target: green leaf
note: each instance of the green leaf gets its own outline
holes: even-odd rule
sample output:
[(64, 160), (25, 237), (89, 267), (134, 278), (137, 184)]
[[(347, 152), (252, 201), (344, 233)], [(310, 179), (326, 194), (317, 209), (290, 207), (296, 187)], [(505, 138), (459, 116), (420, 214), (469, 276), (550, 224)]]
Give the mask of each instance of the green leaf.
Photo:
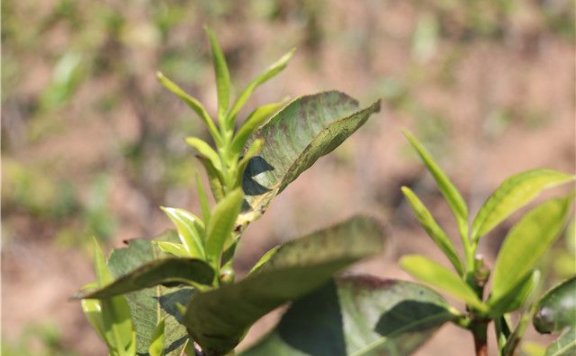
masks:
[(152, 338), (152, 342), (148, 349), (150, 356), (164, 356), (164, 344), (165, 322), (163, 318), (158, 324)]
[(409, 131), (405, 130), (403, 133), (413, 148), (418, 154), (430, 173), (431, 173), (440, 191), (448, 203), (457, 221), (461, 236), (467, 236), (467, 229), (468, 209), (466, 204), (460, 193), (447, 175), (438, 165), (430, 154), (425, 148)]
[(190, 334), (206, 353), (225, 354), (236, 346), (250, 326), (261, 317), (282, 304), (305, 295), (328, 281), (333, 274), (360, 259), (382, 251), (383, 243), (380, 226), (375, 220), (363, 217), (355, 217), (337, 225), (285, 244), (256, 272), (237, 283), (194, 295), (188, 306), (184, 320)]
[[(131, 311), (125, 298), (121, 296), (102, 300), (98, 304), (94, 303), (82, 304), (91, 312), (89, 320), (92, 324), (101, 328), (99, 333), (105, 341), (112, 354), (120, 355), (124, 355), (134, 348), (134, 328), (131, 316)], [(94, 262), (98, 281), (95, 285), (102, 287), (114, 279), (109, 270), (103, 252), (95, 238), (94, 241)]]
[(177, 96), (196, 112), (196, 113), (204, 123), (207, 127), (211, 135), (215, 141), (219, 144), (222, 140), (217, 128), (212, 119), (206, 110), (198, 100), (189, 95), (181, 88), (175, 83), (166, 77), (160, 72), (157, 72), (157, 77), (161, 84), (167, 89)]
[(162, 252), (178, 257), (186, 258), (191, 257), (189, 253), (181, 243), (176, 243), (165, 241), (153, 241), (153, 242)]
[(265, 144), (260, 155), (252, 158), (245, 171), (243, 181), (243, 187), (246, 197), (251, 209), (243, 212), (238, 224), (245, 226), (263, 213), (271, 200), (304, 171), (314, 164), (318, 158), (330, 152), (340, 145), (343, 141), (364, 124), (371, 114), (379, 111), (380, 100), (367, 107), (359, 110), (357, 101), (342, 93), (333, 91), (298, 98), (294, 100), (275, 115), (272, 119), (252, 136), (252, 140), (263, 139)]
[(536, 289), (540, 280), (540, 273), (538, 270), (534, 270), (517, 283), (517, 285), (513, 286), (506, 295), (504, 295), (497, 300), (490, 298), (488, 299), (487, 303), (490, 309), (490, 315), (496, 317), (515, 310), (521, 307)]
[(224, 196), (224, 189), (223, 182), (224, 180), (221, 173), (213, 164), (210, 160), (202, 156), (198, 155), (196, 157), (204, 167), (207, 173), (211, 190), (216, 201), (220, 201)]
[(229, 115), (232, 119), (235, 117), (245, 104), (255, 89), (259, 86), (263, 84), (274, 77), (278, 74), (285, 68), (292, 57), (296, 49), (292, 49), (292, 50), (284, 55), (261, 74), (248, 84), (248, 85), (242, 92), (234, 104), (232, 109)]
[(154, 287), (158, 285), (179, 283), (191, 285), (210, 285), (214, 277), (214, 272), (210, 266), (205, 262), (201, 260), (189, 258), (164, 258), (151, 261), (120, 277), (113, 282), (95, 291), (78, 295), (77, 298), (108, 298), (146, 288)]
[(423, 256), (415, 255), (406, 255), (400, 261), (400, 266), (414, 277), (420, 280), (444, 291), (452, 296), (461, 300), (482, 312), (486, 312), (488, 309), (469, 286), (458, 276), (448, 269), (429, 259)]
[(412, 353), (429, 338), (441, 325), (454, 318), (446, 301), (432, 289), (413, 283), (394, 280), (383, 280), (367, 276), (354, 276), (337, 279), (308, 295), (296, 301), (284, 315), (275, 329), (247, 351), (243, 352), (242, 356), (276, 355), (280, 356), (307, 355), (407, 355)]
[(286, 105), (286, 101), (267, 104), (259, 107), (250, 114), (246, 120), (241, 126), (233, 139), (231, 146), (231, 151), (237, 154), (239, 154), (246, 143), (251, 134), (263, 124), (268, 119), (281, 108)]
[(567, 356), (576, 354), (576, 328), (568, 328), (563, 332), (557, 340), (550, 344), (546, 350), (545, 356)]
[(279, 245), (274, 247), (269, 250), (263, 255), (260, 258), (254, 265), (251, 269), (249, 273), (253, 273), (257, 271), (263, 266), (274, 256), (281, 246)]
[[(125, 297), (128, 302), (137, 334), (137, 353), (146, 354), (154, 336), (155, 331), (160, 320), (165, 319), (165, 330), (164, 337), (165, 355), (173, 356), (180, 355), (188, 339), (188, 335), (181, 323), (182, 316), (177, 309), (177, 304), (186, 305), (195, 291), (189, 287), (170, 288), (159, 285), (154, 288), (149, 288), (126, 294)], [(128, 247), (114, 250), (110, 257), (108, 264), (115, 277), (119, 277), (127, 274), (145, 264), (156, 260), (159, 256), (159, 252), (154, 249), (154, 245), (151, 241), (138, 239), (130, 241)], [(177, 242), (178, 238), (175, 232), (171, 231), (154, 239), (159, 240), (165, 240), (171, 242)]]
[(574, 328), (576, 324), (576, 276), (564, 281), (547, 292), (538, 303), (536, 312), (533, 318), (533, 323), (536, 330), (541, 333), (548, 333), (560, 331), (565, 328)]
[(218, 112), (218, 117), (221, 123), (222, 124), (226, 118), (228, 110), (228, 106), (230, 101), (230, 95), (231, 83), (230, 76), (226, 60), (219, 45), (215, 35), (212, 30), (205, 26), (205, 30), (208, 36), (209, 41), (213, 58), (213, 63), (217, 86)]
[[(83, 312), (91, 325), (96, 331), (100, 338), (108, 344), (105, 335), (105, 329), (103, 324), (101, 303), (99, 300), (91, 299), (81, 299), (81, 305)], [(92, 290), (98, 287), (98, 283), (96, 281), (85, 286), (82, 290)]]
[(511, 230), (506, 237), (497, 257), (494, 268), (491, 300), (495, 302), (509, 293), (535, 267), (539, 260), (559, 235), (565, 224), (572, 200), (571, 198), (551, 199), (538, 206), (526, 214)]
[(198, 198), (199, 201), (202, 214), (203, 221), (209, 221), (211, 216), (211, 211), (210, 206), (208, 202), (208, 197), (206, 191), (202, 182), (199, 176), (195, 174), (195, 182), (197, 190)]
[(212, 216), (207, 226), (206, 255), (214, 268), (219, 270), (223, 250), (232, 242), (235, 225), (243, 200), (243, 195), (242, 190), (238, 188), (230, 193), (217, 203), (213, 211)]
[(243, 156), (238, 163), (238, 174), (236, 186), (240, 186), (242, 183), (244, 173), (251, 159), (256, 156), (261, 152), (264, 142), (261, 138), (256, 140), (252, 141), (250, 145), (246, 150)]
[(183, 209), (164, 207), (161, 208), (175, 225), (177, 229), (180, 240), (188, 253), (188, 257), (197, 258), (204, 260), (207, 258), (205, 253), (203, 238), (197, 228), (197, 225), (202, 222), (193, 214)]
[(574, 176), (548, 169), (534, 169), (514, 175), (504, 181), (497, 189), (484, 203), (476, 215), (472, 227), (472, 238), (476, 240), (485, 235), (500, 223), (516, 211), (526, 205), (541, 193), (545, 189), (554, 187), (574, 180)]
[(445, 254), (459, 274), (464, 274), (464, 269), (462, 263), (451, 241), (447, 235), (437, 222), (429, 211), (417, 196), (407, 187), (401, 187), (402, 191), (410, 204), (420, 224), (435, 243)]
[(216, 170), (221, 171), (222, 168), (218, 154), (212, 147), (204, 141), (198, 138), (194, 137), (186, 137), (186, 143), (196, 149), (200, 154), (211, 162), (213, 166)]

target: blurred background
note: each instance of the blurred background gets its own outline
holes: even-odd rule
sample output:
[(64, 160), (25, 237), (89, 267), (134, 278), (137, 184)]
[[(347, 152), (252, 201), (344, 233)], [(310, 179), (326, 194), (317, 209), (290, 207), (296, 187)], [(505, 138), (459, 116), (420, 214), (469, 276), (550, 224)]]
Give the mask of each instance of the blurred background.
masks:
[[(344, 91), (365, 104), (382, 97), (384, 109), (331, 155), (323, 158), (273, 202), (265, 217), (248, 229), (240, 248), (237, 267), (241, 274), (269, 247), (362, 211), (381, 217), (388, 225), (388, 248), (385, 254), (354, 268), (355, 272), (370, 273), (387, 278), (410, 278), (395, 266), (401, 254), (422, 252), (445, 262), (416, 223), (400, 193), (400, 186), (409, 184), (455, 237), (454, 221), (431, 180), (402, 137), (401, 128), (409, 128), (424, 142), (462, 191), (474, 211), (507, 175), (541, 166), (575, 173), (574, 81), (575, 25), (573, 0), (479, 1), (333, 0), (161, 1), (3, 0), (2, 7), (2, 350), (4, 355), (105, 355), (106, 349), (84, 319), (78, 302), (67, 301), (76, 290), (93, 279), (89, 237), (94, 236), (107, 248), (120, 247), (127, 238), (156, 235), (171, 225), (159, 209), (159, 205), (198, 209), (193, 184), (195, 173), (201, 171), (184, 139), (188, 135), (208, 136), (195, 114), (154, 80), (159, 69), (201, 100), (213, 114), (217, 103), (209, 50), (202, 27), (208, 24), (218, 35), (238, 91), (257, 73), (295, 46), (299, 49), (287, 70), (255, 93), (245, 112), (265, 102), (333, 89)], [(542, 265), (547, 284), (575, 272), (576, 246), (573, 227), (561, 239)], [(472, 339), (457, 328), (448, 325), (417, 354), (422, 355), (462, 355), (463, 350), (472, 350)], [(510, 223), (506, 223), (483, 242), (482, 251), (491, 262)], [(248, 343), (273, 324), (275, 315), (262, 321), (248, 337)], [(550, 340), (530, 334), (534, 343)]]

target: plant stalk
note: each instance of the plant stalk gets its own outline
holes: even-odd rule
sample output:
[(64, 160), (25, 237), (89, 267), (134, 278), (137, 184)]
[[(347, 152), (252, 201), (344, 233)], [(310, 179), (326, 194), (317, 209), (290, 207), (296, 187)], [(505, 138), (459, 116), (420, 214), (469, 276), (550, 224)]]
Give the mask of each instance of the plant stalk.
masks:
[(475, 348), (475, 356), (488, 356), (487, 337), (487, 329), (489, 321), (488, 319), (477, 319), (472, 322), (470, 329), (473, 335)]

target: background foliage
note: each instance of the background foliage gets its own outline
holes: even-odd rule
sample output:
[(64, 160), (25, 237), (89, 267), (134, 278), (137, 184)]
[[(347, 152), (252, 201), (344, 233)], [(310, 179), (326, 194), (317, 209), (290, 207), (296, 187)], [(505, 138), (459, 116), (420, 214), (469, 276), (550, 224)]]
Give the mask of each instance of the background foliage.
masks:
[[(2, 1), (2, 209), (3, 324), (2, 349), (13, 354), (101, 354), (103, 349), (76, 306), (65, 301), (77, 287), (92, 278), (91, 266), (86, 259), (91, 234), (113, 246), (120, 246), (125, 238), (156, 234), (171, 225), (157, 206), (198, 207), (192, 184), (197, 167), (183, 138), (202, 129), (193, 114), (158, 84), (153, 76), (159, 68), (216, 111), (209, 50), (201, 27), (206, 23), (216, 30), (237, 82), (246, 83), (258, 70), (293, 47), (299, 47), (294, 59), (283, 75), (256, 93), (247, 109), (278, 98), (338, 88), (365, 102), (384, 97), (383, 111), (331, 156), (323, 159), (283, 194), (261, 221), (259, 230), (248, 230), (240, 252), (239, 271), (253, 263), (255, 257), (274, 244), (364, 210), (389, 220), (393, 246), (386, 255), (356, 268), (382, 276), (405, 278), (394, 265), (401, 254), (430, 250), (399, 191), (402, 185), (408, 185), (447, 221), (449, 213), (400, 134), (400, 127), (410, 127), (429, 147), (476, 208), (504, 176), (540, 165), (574, 173), (573, 105), (574, 1), (564, 0), (508, 2), (404, 1), (297, 1), (279, 0), (167, 2), (135, 1), (80, 2), (68, 0), (30, 1)], [(544, 280), (574, 274), (575, 238), (573, 227), (548, 258)], [(420, 353), (460, 348), (456, 338), (441, 338)], [(500, 241), (492, 239), (485, 252), (492, 259)]]

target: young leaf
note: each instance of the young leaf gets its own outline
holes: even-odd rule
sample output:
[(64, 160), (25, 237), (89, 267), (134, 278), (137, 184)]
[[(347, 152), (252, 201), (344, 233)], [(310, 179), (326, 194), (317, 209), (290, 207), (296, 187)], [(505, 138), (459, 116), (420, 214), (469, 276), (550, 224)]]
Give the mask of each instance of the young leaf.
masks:
[(188, 258), (165, 258), (149, 262), (115, 280), (114, 282), (104, 286), (97, 290), (77, 295), (76, 298), (96, 298), (98, 299), (107, 298), (163, 284), (181, 283), (191, 285), (210, 285), (214, 277), (214, 272), (208, 264), (201, 260)]
[[(84, 307), (90, 309), (92, 313), (91, 316), (93, 324), (101, 327), (101, 331), (104, 339), (111, 352), (119, 355), (123, 355), (127, 354), (129, 350), (135, 347), (134, 332), (130, 309), (124, 297), (119, 296), (100, 301), (99, 305), (92, 303), (84, 304)], [(96, 286), (101, 287), (113, 280), (113, 277), (109, 270), (103, 252), (95, 238), (94, 241), (94, 262), (98, 281)], [(99, 309), (100, 312), (95, 312)]]
[(497, 257), (494, 268), (491, 300), (496, 301), (508, 294), (536, 265), (538, 261), (556, 239), (565, 225), (572, 199), (567, 198), (549, 200), (527, 213), (511, 230), (506, 237)]
[(565, 328), (570, 328), (574, 329), (576, 324), (576, 276), (564, 281), (547, 292), (538, 303), (536, 312), (533, 318), (533, 323), (536, 330), (541, 333), (549, 333), (559, 331)]
[(164, 356), (164, 341), (165, 325), (165, 321), (163, 318), (158, 324), (154, 332), (153, 336), (152, 341), (148, 349), (149, 355), (152, 356)]
[(283, 101), (281, 102), (267, 104), (259, 107), (250, 114), (246, 120), (241, 126), (233, 139), (231, 146), (231, 151), (237, 154), (239, 154), (245, 145), (250, 135), (264, 123), (269, 118), (287, 103)]
[(179, 243), (175, 243), (167, 241), (151, 241), (163, 252), (172, 255), (176, 257), (189, 258), (190, 254), (183, 245), (184, 244)]
[(215, 169), (222, 172), (222, 167), (220, 161), (220, 159), (217, 152), (204, 141), (198, 138), (194, 137), (188, 137), (185, 142), (194, 148), (204, 157), (210, 161)]
[(279, 245), (274, 247), (269, 250), (263, 255), (260, 258), (254, 265), (251, 269), (249, 273), (253, 273), (257, 271), (269, 261), (274, 255), (278, 250), (280, 247)]
[(224, 179), (220, 171), (216, 169), (216, 168), (208, 158), (198, 155), (196, 157), (204, 167), (207, 173), (211, 190), (216, 201), (220, 201), (224, 196), (224, 188), (223, 183)]
[(332, 227), (284, 244), (257, 272), (251, 274), (242, 281), (202, 293), (195, 294), (189, 304), (184, 318), (184, 322), (193, 339), (200, 345), (205, 353), (225, 354), (234, 348), (242, 338), (248, 328), (261, 317), (282, 304), (300, 297), (327, 282), (334, 273), (362, 258), (380, 252), (383, 247), (380, 225), (372, 219), (361, 217), (356, 217)]
[(161, 73), (157, 71), (157, 77), (161, 84), (167, 89), (173, 93), (186, 103), (189, 107), (193, 109), (207, 127), (210, 133), (213, 138), (217, 143), (221, 143), (222, 140), (217, 128), (206, 110), (198, 100), (189, 95), (181, 88), (175, 83), (166, 77)]
[(439, 189), (449, 205), (457, 221), (459, 231), (462, 236), (467, 236), (468, 214), (468, 209), (466, 204), (460, 193), (446, 174), (438, 165), (426, 149), (409, 131), (405, 130), (404, 135), (414, 149), (418, 154), (430, 173), (431, 173)]
[(215, 207), (207, 227), (206, 253), (207, 257), (214, 268), (219, 269), (223, 250), (231, 240), (236, 221), (243, 201), (243, 194), (241, 189), (236, 189), (223, 198)]
[(314, 355), (408, 355), (412, 353), (429, 338), (441, 326), (454, 317), (447, 302), (439, 295), (429, 288), (414, 283), (394, 280), (383, 280), (368, 276), (352, 276), (332, 280), (321, 288), (298, 300), (289, 308), (273, 331), (241, 355), (246, 356), (291, 355), (297, 354)]
[[(102, 308), (100, 300), (90, 299), (84, 299), (81, 301), (81, 305), (83, 312), (91, 325), (95, 330), (102, 340), (106, 342), (109, 347), (108, 342), (105, 336), (105, 331), (103, 323), (102, 314)], [(83, 290), (92, 290), (98, 288), (98, 282), (93, 282), (84, 286)]]
[(292, 57), (296, 49), (292, 49), (292, 50), (284, 55), (277, 61), (261, 74), (252, 81), (248, 85), (242, 92), (234, 104), (228, 117), (234, 118), (242, 108), (253, 92), (256, 88), (271, 79), (282, 71), (287, 65), (289, 61)]
[(453, 245), (449, 238), (442, 228), (441, 228), (432, 215), (417, 196), (407, 187), (402, 187), (402, 191), (410, 204), (418, 220), (427, 233), (448, 258), (458, 273), (463, 275), (464, 271), (463, 266)]
[(379, 100), (366, 108), (359, 110), (357, 101), (342, 93), (333, 91), (298, 98), (294, 100), (279, 112), (266, 124), (254, 134), (252, 139), (264, 139), (264, 146), (260, 155), (251, 159), (245, 171), (243, 179), (243, 188), (251, 210), (244, 211), (239, 220), (239, 224), (246, 225), (263, 213), (270, 201), (290, 183), (304, 171), (314, 164), (318, 158), (330, 152), (340, 145), (343, 141), (364, 124), (371, 114), (379, 111), (380, 105)]
[(429, 259), (423, 256), (415, 255), (403, 256), (400, 262), (402, 268), (416, 278), (442, 290), (456, 298), (477, 309), (482, 312), (486, 312), (488, 308), (478, 297), (470, 287), (458, 276), (448, 269)]
[(490, 315), (496, 317), (515, 310), (522, 306), (534, 291), (537, 287), (540, 280), (540, 273), (538, 270), (534, 270), (523, 278), (525, 279), (520, 280), (517, 285), (510, 289), (509, 292), (498, 299), (489, 298), (487, 302), (490, 308)]
[(195, 174), (195, 183), (197, 188), (198, 200), (199, 200), (202, 214), (203, 221), (206, 222), (210, 220), (211, 214), (210, 207), (208, 202), (208, 198), (203, 184), (199, 176)]
[(180, 240), (188, 253), (188, 257), (197, 258), (204, 260), (207, 258), (206, 257), (203, 238), (195, 226), (201, 221), (195, 215), (183, 209), (164, 207), (161, 208), (175, 225), (177, 229)]
[(217, 86), (218, 110), (218, 118), (223, 125), (227, 115), (229, 102), (230, 102), (230, 93), (231, 85), (230, 76), (226, 60), (219, 45), (215, 35), (208, 27), (204, 27), (208, 37), (213, 58), (213, 62)]
[(485, 235), (500, 223), (516, 211), (526, 205), (541, 193), (545, 189), (554, 187), (574, 180), (574, 176), (548, 169), (534, 169), (517, 174), (505, 180), (489, 198), (484, 203), (476, 215), (472, 227), (472, 238), (476, 240)]

